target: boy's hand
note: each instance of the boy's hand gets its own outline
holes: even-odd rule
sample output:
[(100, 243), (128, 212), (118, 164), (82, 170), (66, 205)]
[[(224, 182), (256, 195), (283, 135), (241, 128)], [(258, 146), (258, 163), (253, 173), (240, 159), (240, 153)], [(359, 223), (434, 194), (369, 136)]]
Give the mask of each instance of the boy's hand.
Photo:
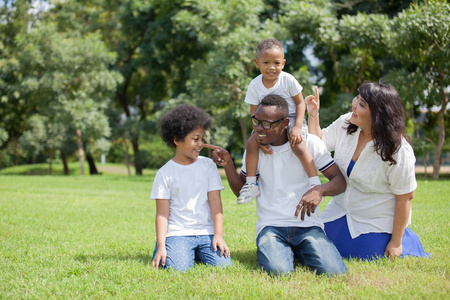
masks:
[(303, 141), (301, 134), (302, 134), (302, 130), (301, 127), (295, 126), (291, 129), (291, 130), (289, 134), (289, 140), (292, 147), (296, 147), (295, 146)]
[(318, 116), (320, 106), (320, 102), (318, 89), (316, 85), (314, 88), (315, 93), (314, 97), (313, 95), (308, 95), (305, 99), (306, 105), (307, 103), (307, 108), (308, 114), (310, 117), (314, 117)]
[(214, 252), (216, 252), (218, 247), (221, 250), (220, 253), (221, 258), (225, 253), (225, 257), (228, 258), (230, 257), (230, 251), (227, 245), (222, 236), (218, 236), (214, 235), (213, 242), (213, 244), (212, 242)]
[(166, 261), (167, 253), (165, 248), (158, 248), (154, 258), (151, 263), (154, 268), (155, 266), (157, 270), (158, 269), (160, 264), (164, 267), (166, 263)]

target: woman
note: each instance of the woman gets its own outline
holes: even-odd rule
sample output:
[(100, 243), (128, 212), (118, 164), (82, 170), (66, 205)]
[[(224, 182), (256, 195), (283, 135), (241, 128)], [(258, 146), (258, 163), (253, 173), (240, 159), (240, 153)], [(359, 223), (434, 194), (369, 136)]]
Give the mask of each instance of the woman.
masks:
[(329, 151), (334, 151), (334, 159), (347, 181), (347, 189), (345, 193), (335, 196), (320, 215), (324, 222), (327, 235), (334, 243), (344, 258), (358, 258), (370, 260), (383, 255), (387, 257), (420, 256), (429, 256), (423, 249), (419, 237), (407, 227), (411, 218), (411, 204), (417, 184), (415, 177), (415, 157), (412, 148), (406, 139), (404, 112), (398, 92), (391, 85), (370, 82), (362, 84), (358, 89), (359, 94), (352, 100), (352, 112), (343, 115), (322, 131), (319, 124), (319, 95), (316, 87), (314, 96), (305, 97), (309, 116), (308, 120), (309, 132), (318, 136), (324, 141)]

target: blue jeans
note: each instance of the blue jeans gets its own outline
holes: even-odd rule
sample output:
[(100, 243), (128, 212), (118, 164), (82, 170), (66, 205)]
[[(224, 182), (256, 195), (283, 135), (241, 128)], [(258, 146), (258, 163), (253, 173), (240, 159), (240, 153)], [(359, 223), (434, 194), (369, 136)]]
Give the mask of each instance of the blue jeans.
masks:
[[(220, 254), (221, 252), (218, 247), (215, 253), (212, 245), (213, 235), (199, 235), (195, 236), (172, 236), (166, 238), (166, 247), (167, 255), (165, 268), (174, 269), (180, 271), (185, 271), (193, 266), (194, 262), (200, 262), (208, 265), (219, 266), (230, 266), (232, 263), (231, 258), (225, 258), (225, 253), (221, 258)], [(156, 244), (153, 256), (155, 256), (157, 249)]]
[(309, 227), (305, 228), (299, 227), (280, 227), (266, 226), (258, 235), (256, 240), (258, 261), (260, 267), (269, 274), (278, 275), (294, 272), (294, 259), (298, 258), (302, 264), (316, 270), (317, 274), (326, 274), (330, 276), (347, 273), (347, 269), (338, 251), (332, 242), (328, 239), (323, 230), (319, 227)]

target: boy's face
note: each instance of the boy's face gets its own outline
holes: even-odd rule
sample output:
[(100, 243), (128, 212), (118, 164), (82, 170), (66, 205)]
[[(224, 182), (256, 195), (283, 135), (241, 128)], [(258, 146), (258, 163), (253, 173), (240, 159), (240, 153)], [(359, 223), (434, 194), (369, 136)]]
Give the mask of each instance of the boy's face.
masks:
[(174, 160), (178, 163), (187, 165), (192, 163), (196, 161), (203, 146), (203, 139), (205, 134), (205, 130), (203, 128), (199, 127), (188, 133), (184, 140), (180, 141), (174, 140), (176, 147), (176, 154)]
[(260, 70), (264, 80), (269, 81), (276, 81), (279, 75), (283, 69), (285, 64), (284, 54), (284, 50), (280, 48), (272, 48), (270, 49), (266, 49), (260, 52), (255, 60), (255, 64)]

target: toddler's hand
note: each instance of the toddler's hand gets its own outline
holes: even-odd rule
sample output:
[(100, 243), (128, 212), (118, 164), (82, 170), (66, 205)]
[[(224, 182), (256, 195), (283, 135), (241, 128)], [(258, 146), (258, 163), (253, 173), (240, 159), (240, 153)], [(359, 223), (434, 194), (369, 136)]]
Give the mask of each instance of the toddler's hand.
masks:
[(303, 141), (301, 134), (302, 129), (295, 126), (291, 129), (291, 130), (289, 134), (289, 140), (292, 147), (296, 147), (295, 146)]
[(273, 150), (271, 149), (269, 145), (260, 145), (260, 147), (264, 154), (273, 154)]

